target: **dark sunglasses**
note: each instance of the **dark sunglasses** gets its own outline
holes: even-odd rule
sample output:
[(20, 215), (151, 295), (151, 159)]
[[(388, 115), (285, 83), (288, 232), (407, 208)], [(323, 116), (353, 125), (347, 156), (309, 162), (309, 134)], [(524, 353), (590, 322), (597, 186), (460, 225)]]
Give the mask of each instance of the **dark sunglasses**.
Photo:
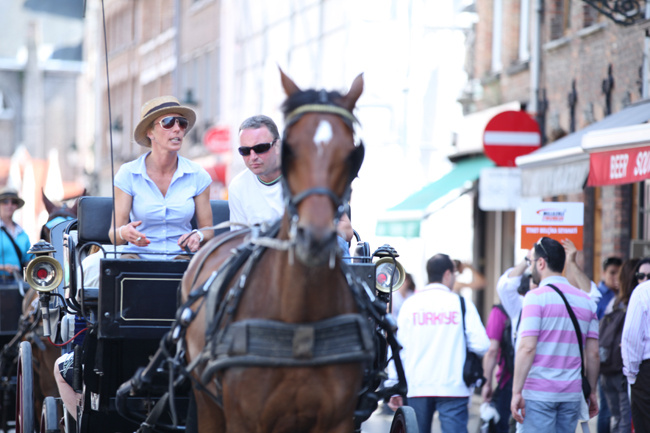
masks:
[(250, 156), (251, 150), (258, 154), (262, 154), (268, 152), (273, 145), (277, 140), (276, 139), (269, 143), (262, 143), (254, 145), (255, 146), (247, 147), (243, 146), (238, 148), (238, 152), (243, 156)]
[(544, 238), (542, 237), (537, 241), (535, 245), (538, 246), (536, 245), (540, 246), (543, 252), (544, 256), (542, 257), (546, 258), (550, 257), (549, 256), (542, 242)]
[(183, 117), (177, 116), (167, 116), (160, 120), (159, 123), (162, 128), (166, 130), (169, 130), (173, 128), (176, 122), (178, 122), (179, 127), (183, 130), (187, 129), (189, 123), (187, 119)]
[(641, 280), (650, 279), (650, 273), (646, 273), (638, 272), (635, 275), (635, 276), (637, 280)]
[(16, 200), (10, 199), (5, 199), (1, 201), (0, 202), (1, 203), (6, 205), (9, 204), (14, 204), (16, 206), (20, 205), (18, 204), (20, 203)]

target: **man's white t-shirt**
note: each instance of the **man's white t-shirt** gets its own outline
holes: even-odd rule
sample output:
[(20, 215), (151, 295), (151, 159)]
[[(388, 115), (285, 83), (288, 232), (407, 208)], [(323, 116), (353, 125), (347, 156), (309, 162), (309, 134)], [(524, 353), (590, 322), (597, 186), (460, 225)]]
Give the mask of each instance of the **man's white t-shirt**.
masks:
[[(230, 183), (228, 190), (228, 200), (230, 212), (230, 221), (243, 223), (249, 225), (267, 223), (271, 223), (282, 217), (284, 210), (284, 203), (281, 183), (279, 178), (275, 183), (268, 185), (261, 182), (250, 170), (246, 169), (235, 177)], [(238, 226), (231, 226), (231, 230), (236, 230), (242, 228)]]

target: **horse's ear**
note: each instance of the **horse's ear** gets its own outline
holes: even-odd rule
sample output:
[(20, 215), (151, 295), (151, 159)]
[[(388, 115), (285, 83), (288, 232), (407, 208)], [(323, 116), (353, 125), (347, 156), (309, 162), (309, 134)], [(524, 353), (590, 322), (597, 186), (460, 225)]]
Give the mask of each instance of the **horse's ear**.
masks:
[(349, 111), (352, 111), (358, 99), (362, 93), (364, 84), (363, 77), (363, 72), (357, 76), (353, 82), (351, 87), (348, 93), (341, 98), (341, 105)]
[(46, 209), (48, 213), (51, 213), (55, 208), (56, 210), (56, 205), (53, 204), (46, 196), (44, 192), (44, 189), (42, 189), (42, 198)]
[(279, 68), (279, 69), (281, 76), (281, 82), (287, 96), (290, 96), (295, 93), (301, 91), (299, 87), (283, 72), (281, 68)]
[[(77, 215), (78, 204), (79, 202), (79, 198), (77, 198), (74, 202), (73, 206), (70, 209), (71, 212), (75, 215)], [(85, 190), (84, 191), (85, 193)]]

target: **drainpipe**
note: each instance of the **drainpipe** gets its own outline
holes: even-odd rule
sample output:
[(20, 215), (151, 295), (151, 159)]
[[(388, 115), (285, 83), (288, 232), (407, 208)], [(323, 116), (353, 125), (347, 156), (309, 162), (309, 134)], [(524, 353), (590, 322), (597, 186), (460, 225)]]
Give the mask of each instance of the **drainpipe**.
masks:
[(531, 58), (531, 72), (530, 76), (531, 86), (530, 84), (531, 90), (530, 101), (528, 111), (537, 114), (539, 107), (539, 94), (541, 70), (541, 39), (543, 16), (543, 0), (535, 0), (535, 14), (532, 25)]

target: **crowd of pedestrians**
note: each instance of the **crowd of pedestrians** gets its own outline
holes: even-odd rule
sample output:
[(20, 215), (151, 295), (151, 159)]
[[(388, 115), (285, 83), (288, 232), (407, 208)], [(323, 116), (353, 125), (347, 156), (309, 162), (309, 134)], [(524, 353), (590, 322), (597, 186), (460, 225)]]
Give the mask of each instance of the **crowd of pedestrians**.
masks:
[[(497, 281), (498, 303), (493, 306), (485, 328), (473, 303), (459, 295), (455, 290), (459, 265), (444, 254), (436, 254), (427, 263), (428, 284), (403, 301), (398, 316), (398, 338), (404, 347), (401, 354), (408, 384), (408, 395), (391, 397), (389, 405), (393, 410), (407, 403), (416, 411), (420, 433), (430, 433), (434, 414), (438, 412), (442, 432), (467, 432), (469, 397), (478, 389), (464, 380), (463, 367), (470, 351), (482, 357), (485, 382), (481, 390), (483, 432), (561, 432), (574, 433), (579, 426), (588, 430), (587, 421), (597, 416), (597, 433), (650, 432), (650, 258), (623, 260), (617, 257), (605, 258), (602, 268), (602, 280), (597, 284), (582, 271), (582, 253), (568, 240), (561, 242), (544, 236), (534, 244), (523, 260), (505, 271)], [(389, 370), (389, 381), (395, 379), (395, 373)]]

